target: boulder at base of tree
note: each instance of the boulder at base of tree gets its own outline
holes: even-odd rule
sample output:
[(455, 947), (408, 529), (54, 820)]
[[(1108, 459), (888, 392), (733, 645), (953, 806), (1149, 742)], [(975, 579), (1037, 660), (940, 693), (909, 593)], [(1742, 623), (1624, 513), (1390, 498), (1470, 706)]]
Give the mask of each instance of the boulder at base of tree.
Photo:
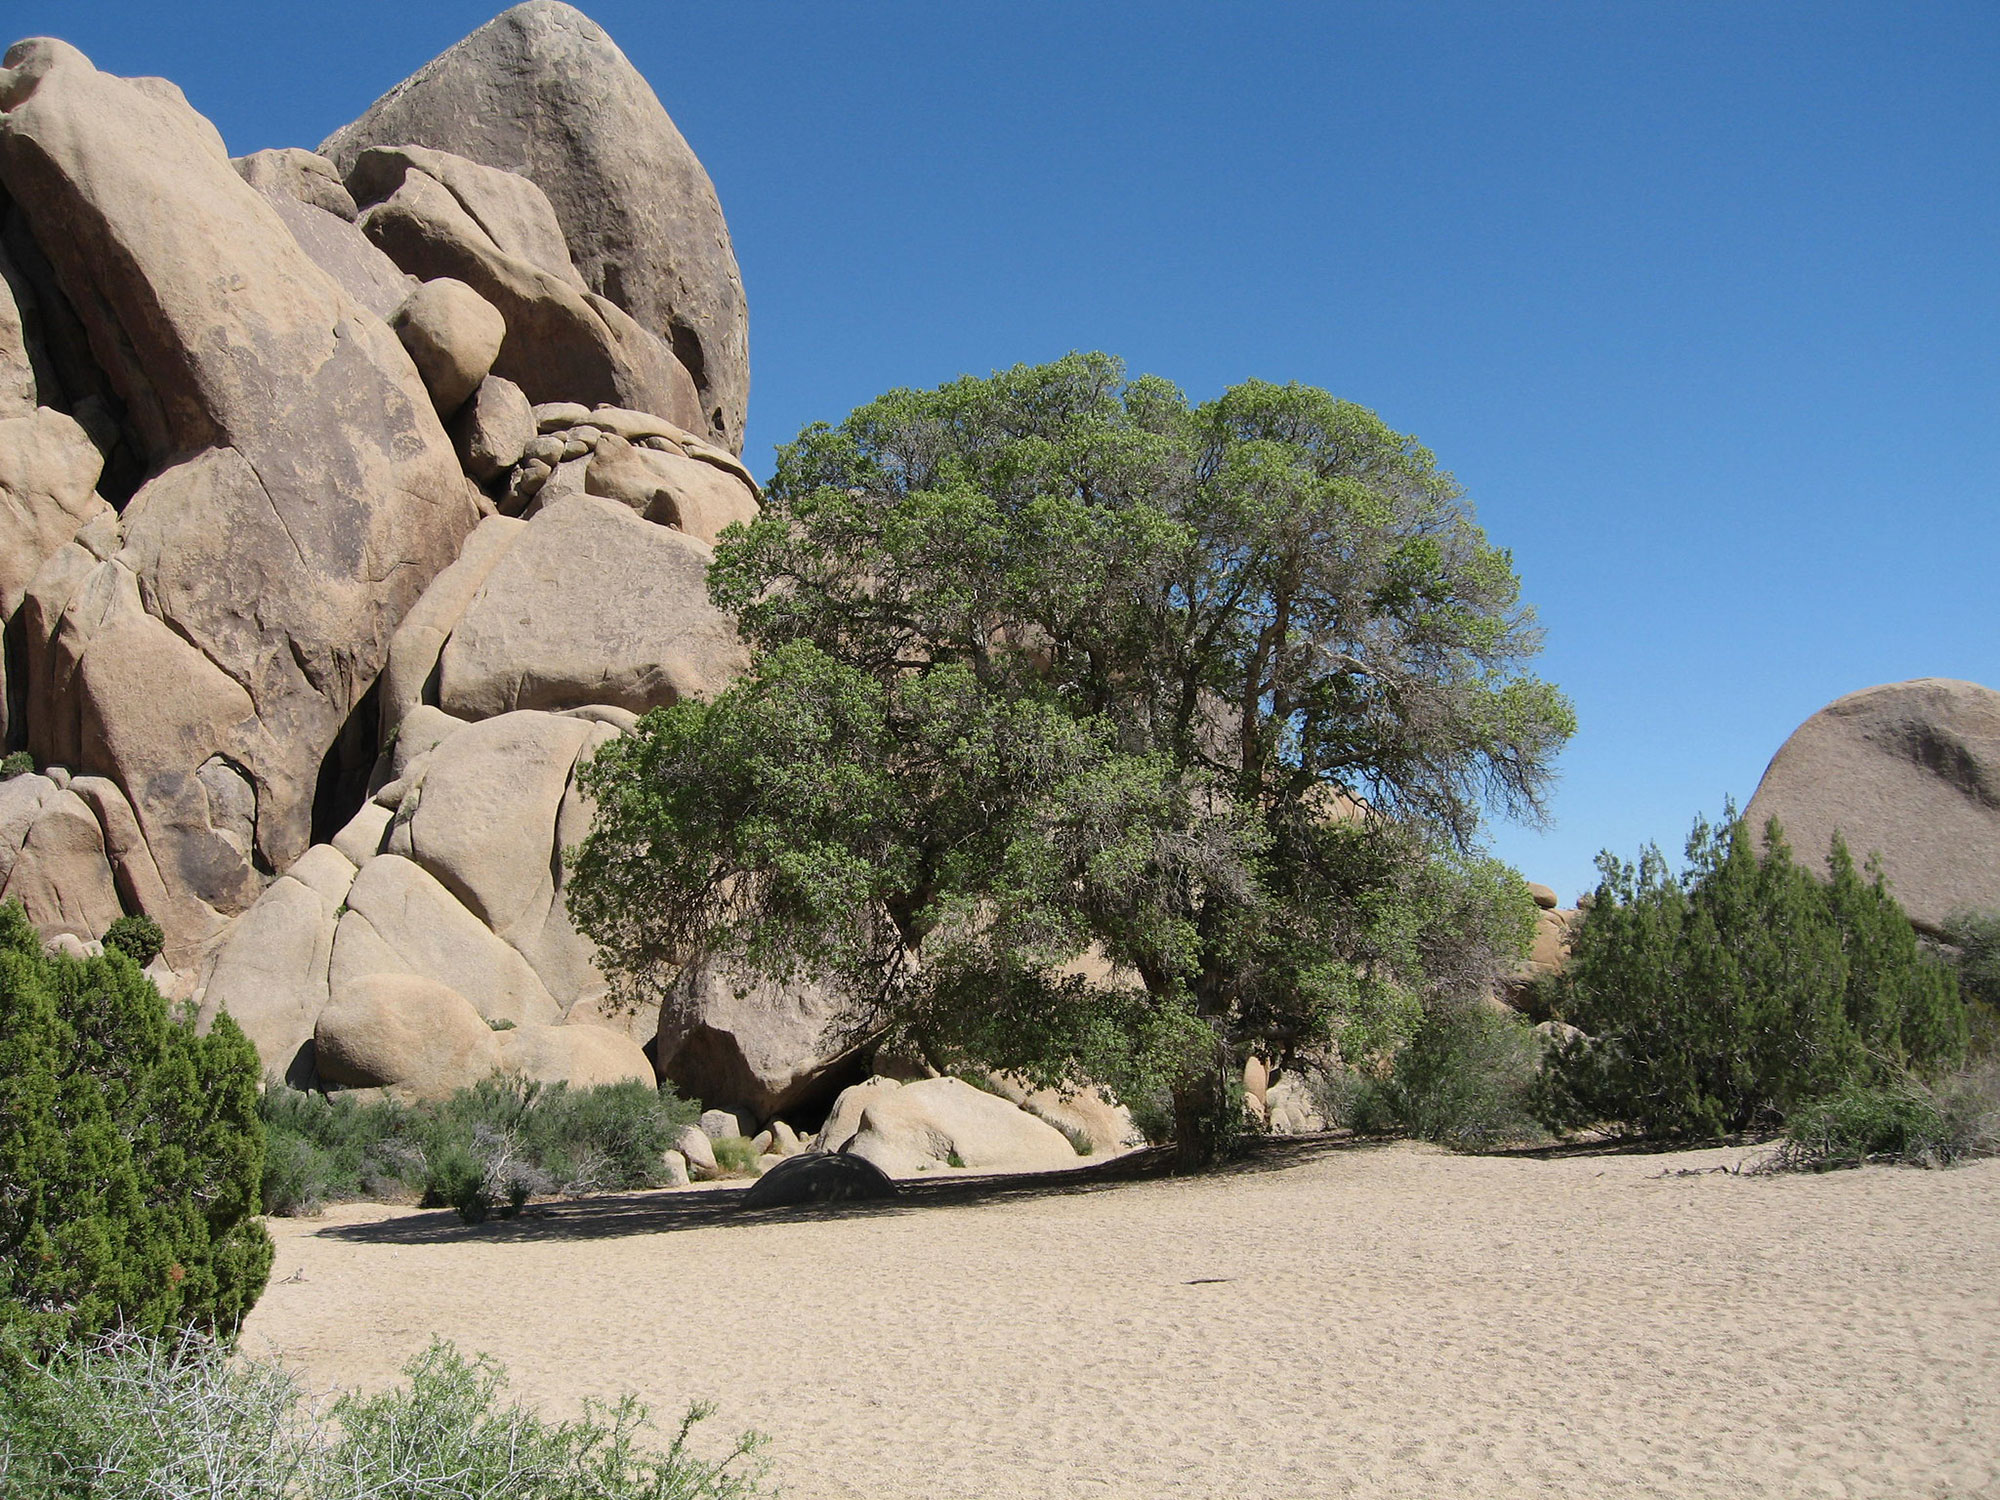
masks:
[(871, 1091), (860, 1112), (854, 1136), (839, 1148), (845, 1154), (863, 1156), (892, 1176), (911, 1176), (951, 1165), (987, 1172), (1029, 1172), (1074, 1167), (1079, 1162), (1074, 1148), (1064, 1134), (1003, 1098), (985, 1092), (957, 1078), (944, 1077), (897, 1085), (878, 1079), (857, 1087)]
[(859, 1155), (812, 1152), (787, 1158), (772, 1165), (745, 1194), (741, 1207), (749, 1209), (792, 1207), (833, 1202), (893, 1198), (900, 1192), (894, 1181), (871, 1161)]

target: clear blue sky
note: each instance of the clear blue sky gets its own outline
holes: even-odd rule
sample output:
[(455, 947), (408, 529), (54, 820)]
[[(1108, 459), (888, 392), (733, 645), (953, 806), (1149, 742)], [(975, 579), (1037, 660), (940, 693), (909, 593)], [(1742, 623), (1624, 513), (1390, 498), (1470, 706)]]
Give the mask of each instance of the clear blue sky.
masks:
[[(886, 390), (1101, 347), (1204, 398), (1247, 376), (1321, 384), (1421, 437), (1468, 488), (1492, 537), (1509, 548), (1548, 632), (1544, 671), (1573, 695), (1580, 716), (1549, 833), (1496, 828), (1496, 850), (1567, 897), (1589, 886), (1596, 849), (1678, 844), (1695, 812), (1746, 799), (1788, 731), (1836, 695), (1924, 674), (2000, 681), (2000, 9), (1988, 4), (1540, 4), (808, 3), (669, 4), (600, 0), (589, 9), (650, 79), (717, 182), (750, 294), (753, 382), (748, 458), (763, 473), (771, 445)], [(112, 71), (173, 77), (238, 150), (315, 142), (492, 12), (491, 4), (3, 0), (0, 31), (63, 35)]]

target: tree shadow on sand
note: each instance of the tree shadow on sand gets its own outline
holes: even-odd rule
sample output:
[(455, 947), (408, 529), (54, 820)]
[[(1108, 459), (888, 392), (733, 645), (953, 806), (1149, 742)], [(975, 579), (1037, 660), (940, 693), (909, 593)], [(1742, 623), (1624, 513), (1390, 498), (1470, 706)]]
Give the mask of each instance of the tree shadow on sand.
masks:
[[(1155, 1147), (1134, 1151), (1102, 1163), (1056, 1172), (963, 1176), (902, 1182), (895, 1198), (746, 1211), (742, 1203), (749, 1186), (693, 1191), (663, 1189), (533, 1205), (515, 1219), (465, 1225), (449, 1210), (403, 1215), (376, 1222), (329, 1226), (315, 1232), (318, 1237), (356, 1243), (403, 1245), (522, 1241), (583, 1241), (709, 1228), (754, 1229), (790, 1223), (904, 1215), (936, 1208), (971, 1206), (1111, 1190), (1174, 1177), (1172, 1148)], [(1316, 1135), (1253, 1138), (1235, 1159), (1198, 1175), (1214, 1179), (1284, 1170), (1335, 1153), (1381, 1145), (1337, 1132)]]

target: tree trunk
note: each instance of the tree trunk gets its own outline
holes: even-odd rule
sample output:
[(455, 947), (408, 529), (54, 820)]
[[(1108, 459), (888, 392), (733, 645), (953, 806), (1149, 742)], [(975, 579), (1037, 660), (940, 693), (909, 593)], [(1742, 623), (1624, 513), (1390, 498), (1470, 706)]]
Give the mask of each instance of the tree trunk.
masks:
[(1242, 1102), (1233, 1084), (1229, 1049), (1218, 1037), (1210, 1060), (1178, 1081), (1171, 1090), (1175, 1121), (1175, 1170), (1189, 1173), (1206, 1169), (1227, 1158), (1242, 1129)]

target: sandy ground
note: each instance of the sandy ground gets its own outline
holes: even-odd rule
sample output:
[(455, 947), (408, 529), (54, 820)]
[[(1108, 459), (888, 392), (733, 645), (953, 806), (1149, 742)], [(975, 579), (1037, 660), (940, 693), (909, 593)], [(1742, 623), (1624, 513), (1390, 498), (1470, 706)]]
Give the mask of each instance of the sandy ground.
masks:
[(531, 1221), (463, 1229), (448, 1215), (349, 1206), (317, 1221), (273, 1221), (278, 1269), (246, 1332), (250, 1349), (282, 1352), (315, 1387), (382, 1384), (436, 1332), (507, 1362), (516, 1392), (556, 1412), (629, 1387), (669, 1416), (697, 1395), (720, 1403), (712, 1437), (753, 1426), (770, 1435), (776, 1477), (794, 1500), (1033, 1497), (1453, 1497), (2000, 1497), (2000, 1160), (1940, 1173), (1878, 1168), (1813, 1177), (1672, 1175), (1743, 1160), (1746, 1151), (1530, 1159), (1458, 1158), (1425, 1148), (1275, 1144), (1250, 1168), (1211, 1178), (1031, 1187), (930, 1183), (892, 1207), (739, 1215), (733, 1193), (647, 1194), (568, 1205)]

